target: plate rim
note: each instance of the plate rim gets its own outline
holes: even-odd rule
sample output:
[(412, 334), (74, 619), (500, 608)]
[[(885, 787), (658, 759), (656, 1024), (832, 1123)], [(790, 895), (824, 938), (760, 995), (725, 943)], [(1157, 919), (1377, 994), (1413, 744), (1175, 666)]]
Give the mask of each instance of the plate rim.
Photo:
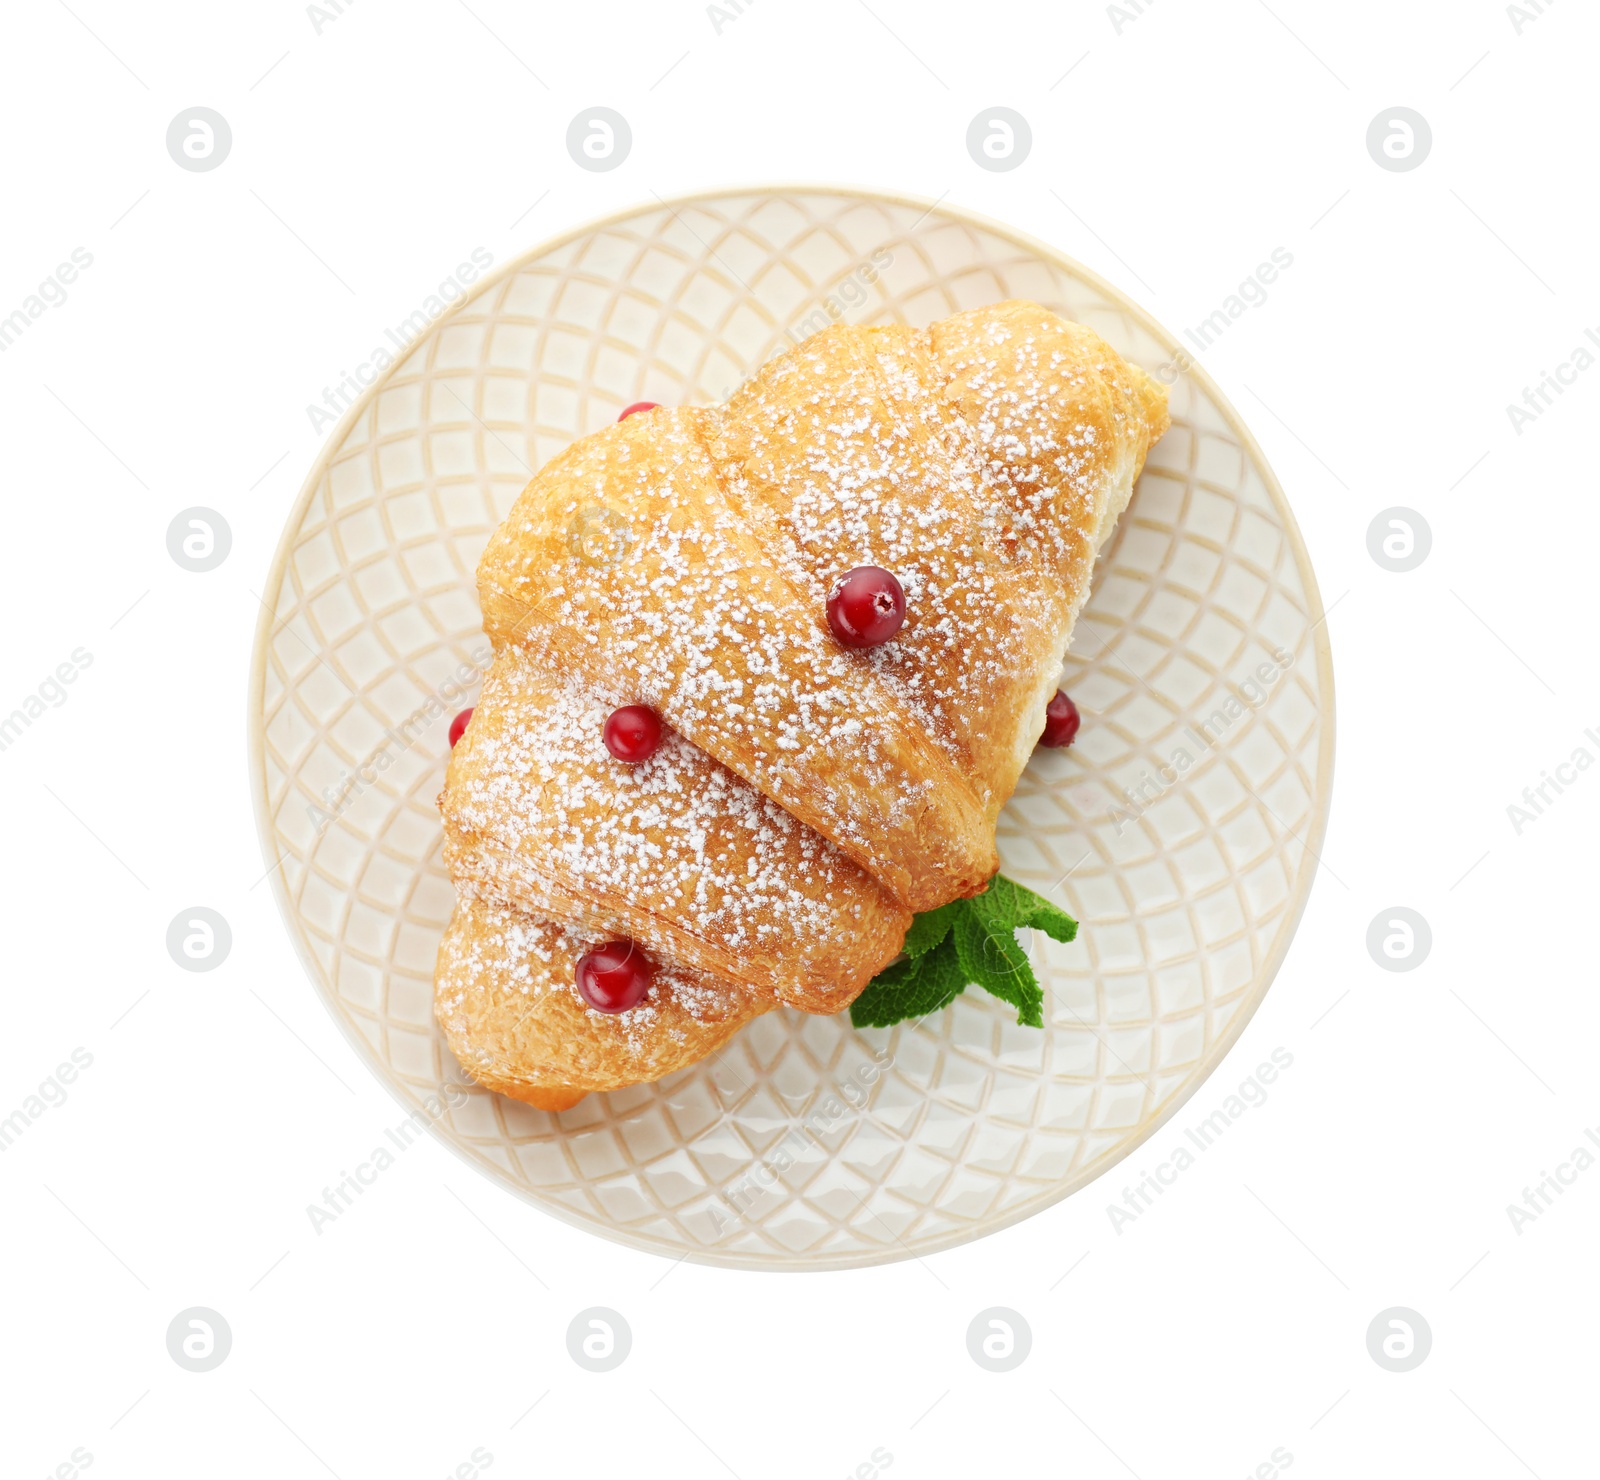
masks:
[[(620, 208), (536, 242), (483, 277), (429, 329), (447, 322), (524, 267), (572, 242), (629, 220), (706, 201), (743, 197), (802, 195), (843, 197), (922, 210), (924, 220), (937, 212), (1023, 248), (1092, 286), (1170, 353), (1183, 355), (1185, 368), (1239, 439), (1280, 517), (1306, 595), (1322, 703), (1313, 813), (1289, 906), (1255, 984), (1214, 1043), (1212, 1066), (1174, 1096), (1134, 1134), (1064, 1179), (1048, 1200), (1015, 1208), (976, 1232), (956, 1228), (916, 1249), (899, 1241), (892, 1250), (845, 1255), (785, 1256), (729, 1250), (695, 1249), (679, 1254), (676, 1261), (721, 1268), (777, 1273), (815, 1273), (875, 1267), (939, 1254), (1003, 1232), (1083, 1191), (1165, 1128), (1196, 1093), (1217, 1074), (1275, 983), (1310, 901), (1332, 809), (1337, 706), (1330, 634), (1315, 569), (1291, 505), (1260, 444), (1214, 379), (1154, 316), (1107, 279), (1051, 244), (976, 210), (908, 192), (812, 182), (781, 182), (703, 189)], [(253, 817), (280, 915), (318, 1001), (368, 1070), (398, 1106), (410, 1113), (414, 1108), (355, 1027), (339, 1013), (323, 984), (323, 975), (282, 876), (267, 785), (264, 705), (268, 651), (288, 562), (307, 509), (349, 432), (410, 355), (400, 357), (355, 400), (326, 437), (288, 511), (269, 565), (253, 639), (247, 696), (247, 757)], [(525, 1204), (574, 1228), (662, 1259), (673, 1258), (664, 1248), (634, 1232), (546, 1201), (496, 1175), (430, 1116), (428, 1134), (475, 1171)]]

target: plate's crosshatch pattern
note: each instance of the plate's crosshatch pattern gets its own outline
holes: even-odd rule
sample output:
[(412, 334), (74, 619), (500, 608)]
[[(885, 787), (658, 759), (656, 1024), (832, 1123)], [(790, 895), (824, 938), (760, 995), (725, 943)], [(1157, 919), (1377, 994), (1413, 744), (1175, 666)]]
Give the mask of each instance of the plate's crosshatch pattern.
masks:
[[(946, 206), (823, 188), (695, 197), (605, 221), (509, 265), (428, 330), (347, 416), (307, 481), (270, 575), (252, 682), (253, 787), (273, 882), (316, 989), (384, 1083), (485, 1174), (559, 1217), (660, 1254), (752, 1267), (847, 1267), (924, 1254), (1002, 1227), (1082, 1187), (1149, 1135), (1215, 1067), (1271, 983), (1309, 893), (1329, 801), (1333, 750), (1331, 665), (1315, 581), (1281, 490), (1231, 409), (1161, 331), (1110, 287), (1050, 249)], [(465, 1080), (432, 1021), (430, 974), (452, 901), (437, 812), (451, 715), (472, 701), (486, 654), (472, 577), (480, 551), (535, 467), (636, 400), (705, 403), (723, 398), (764, 360), (830, 320), (921, 323), (1002, 297), (1028, 297), (1088, 325), (1170, 386), (1173, 421), (1102, 561), (1067, 664), (1067, 684), (1086, 716), (1074, 748), (1036, 756), (1001, 824), (1005, 871), (1060, 902), (1083, 923), (1077, 944), (1033, 943), (1049, 1015), (1045, 1032), (1015, 1027), (1003, 1005), (976, 991), (920, 1025), (857, 1033), (847, 1021), (781, 1010), (756, 1020), (722, 1054), (656, 1084), (590, 1098), (555, 1116), (479, 1091), (441, 1095)]]

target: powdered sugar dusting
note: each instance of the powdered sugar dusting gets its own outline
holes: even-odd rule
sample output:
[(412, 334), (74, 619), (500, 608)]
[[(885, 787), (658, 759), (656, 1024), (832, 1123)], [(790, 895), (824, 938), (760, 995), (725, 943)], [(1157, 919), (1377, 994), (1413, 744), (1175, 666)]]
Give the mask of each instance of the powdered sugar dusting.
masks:
[[(1162, 394), (1090, 332), (1026, 303), (961, 313), (929, 330), (833, 328), (769, 364), (723, 408), (649, 411), (574, 444), (536, 476), (492, 541), (478, 572), (487, 628), (500, 651), (478, 714), (452, 766), (445, 802), (451, 871), (500, 897), (592, 930), (628, 932), (674, 960), (820, 1011), (841, 1005), (896, 947), (910, 910), (979, 890), (994, 868), (993, 827), (1031, 746), (1100, 542), (1125, 503), (1149, 443), (1166, 428)], [(825, 626), (826, 591), (851, 567), (886, 566), (906, 588), (907, 622), (894, 642), (846, 654)], [(652, 704), (676, 729), (652, 759), (633, 769), (608, 760), (598, 737), (610, 704)], [(599, 511), (616, 537), (607, 558), (589, 558), (572, 536)], [(532, 977), (544, 970), (534, 942), (519, 957)]]
[(749, 991), (670, 962), (661, 963), (646, 998), (625, 1013), (604, 1015), (585, 1004), (573, 983), (576, 959), (601, 939), (591, 931), (541, 920), (467, 890), (441, 946), (435, 1010), (465, 1067), (492, 1077), (510, 1075), (530, 1083), (569, 1084), (597, 1075), (614, 1077), (620, 1083), (652, 1078), (699, 1057), (744, 1022), (770, 1007)]
[(680, 736), (668, 730), (654, 756), (635, 766), (614, 760), (602, 742), (603, 723), (618, 701), (578, 675), (557, 676), (519, 648), (499, 653), (474, 718), (454, 758), (443, 808), (452, 839), (451, 866), (523, 905), (610, 928), (799, 1005), (826, 1011), (841, 1005), (895, 953), (910, 917), (876, 882), (830, 843)]

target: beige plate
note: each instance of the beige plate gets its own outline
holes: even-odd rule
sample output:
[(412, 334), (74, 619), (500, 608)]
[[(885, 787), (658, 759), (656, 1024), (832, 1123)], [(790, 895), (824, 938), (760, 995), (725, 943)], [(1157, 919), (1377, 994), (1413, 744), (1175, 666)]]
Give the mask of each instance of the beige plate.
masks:
[[(252, 674), (252, 779), (264, 849), (289, 927), (321, 998), (384, 1084), (410, 1109), (463, 1080), (430, 1012), (433, 957), (452, 904), (437, 811), (449, 717), (476, 692), (453, 678), (484, 651), (473, 577), (480, 551), (535, 467), (636, 400), (708, 403), (722, 398), (771, 355), (832, 318), (918, 324), (1005, 297), (1030, 298), (1086, 324), (1171, 386), (1173, 419), (1101, 564), (1065, 673), (1085, 720), (1074, 748), (1036, 757), (1000, 824), (1005, 871), (1063, 903), (1083, 924), (1075, 945), (1032, 944), (1048, 1000), (1045, 1032), (1016, 1027), (1003, 1005), (975, 990), (919, 1026), (870, 1031), (785, 1010), (758, 1019), (719, 1059), (552, 1116), (476, 1089), (437, 1123), (438, 1135), (490, 1178), (557, 1216), (641, 1249), (731, 1266), (816, 1269), (861, 1266), (947, 1248), (1012, 1223), (1082, 1188), (1153, 1133), (1216, 1067), (1268, 989), (1307, 901), (1330, 799), (1333, 747), (1332, 666), (1316, 583), (1284, 495), (1238, 417), (1170, 337), (1108, 284), (1046, 246), (947, 205), (827, 187), (704, 195), (646, 208), (584, 228), (497, 271), (420, 337), (346, 415), (308, 477), (271, 570)], [(388, 732), (430, 706), (444, 711), (409, 744)]]

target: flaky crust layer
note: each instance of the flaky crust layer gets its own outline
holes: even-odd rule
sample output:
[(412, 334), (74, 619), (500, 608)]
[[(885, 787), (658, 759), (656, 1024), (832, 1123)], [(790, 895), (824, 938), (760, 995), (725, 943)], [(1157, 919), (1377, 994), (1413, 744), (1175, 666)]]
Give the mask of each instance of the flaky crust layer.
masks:
[(565, 1109), (587, 1093), (657, 1079), (713, 1053), (741, 1027), (777, 1004), (724, 980), (669, 963), (659, 966), (648, 996), (635, 1008), (614, 1016), (588, 1009), (573, 984), (577, 959), (597, 938), (478, 897), (469, 890), (461, 899), (442, 940), (436, 972), (436, 1013), (452, 1051), (474, 1080), (485, 1087), (548, 1110)]
[(622, 765), (605, 750), (601, 731), (610, 712), (628, 699), (574, 674), (561, 675), (513, 645), (497, 654), (470, 725), (453, 753), (441, 805), (447, 833), (446, 863), (457, 880), (520, 908), (602, 934), (633, 939), (657, 954), (769, 993), (777, 1000), (812, 1012), (831, 1013), (846, 1005), (899, 950), (911, 915), (890, 893), (834, 846), (679, 735), (668, 733), (656, 754), (639, 765)]
[[(497, 645), (516, 641), (541, 653), (542, 659), (600, 683), (612, 682), (659, 711), (678, 732), (854, 858), (914, 910), (980, 888), (997, 863), (980, 802), (951, 759), (865, 664), (834, 641), (818, 604), (789, 578), (787, 550), (769, 550), (725, 494), (705, 441), (714, 413), (693, 408), (658, 409), (574, 443), (541, 471), (491, 541), (478, 571), (486, 630)], [(618, 523), (627, 550), (615, 561), (574, 557), (571, 535), (597, 507)]]

